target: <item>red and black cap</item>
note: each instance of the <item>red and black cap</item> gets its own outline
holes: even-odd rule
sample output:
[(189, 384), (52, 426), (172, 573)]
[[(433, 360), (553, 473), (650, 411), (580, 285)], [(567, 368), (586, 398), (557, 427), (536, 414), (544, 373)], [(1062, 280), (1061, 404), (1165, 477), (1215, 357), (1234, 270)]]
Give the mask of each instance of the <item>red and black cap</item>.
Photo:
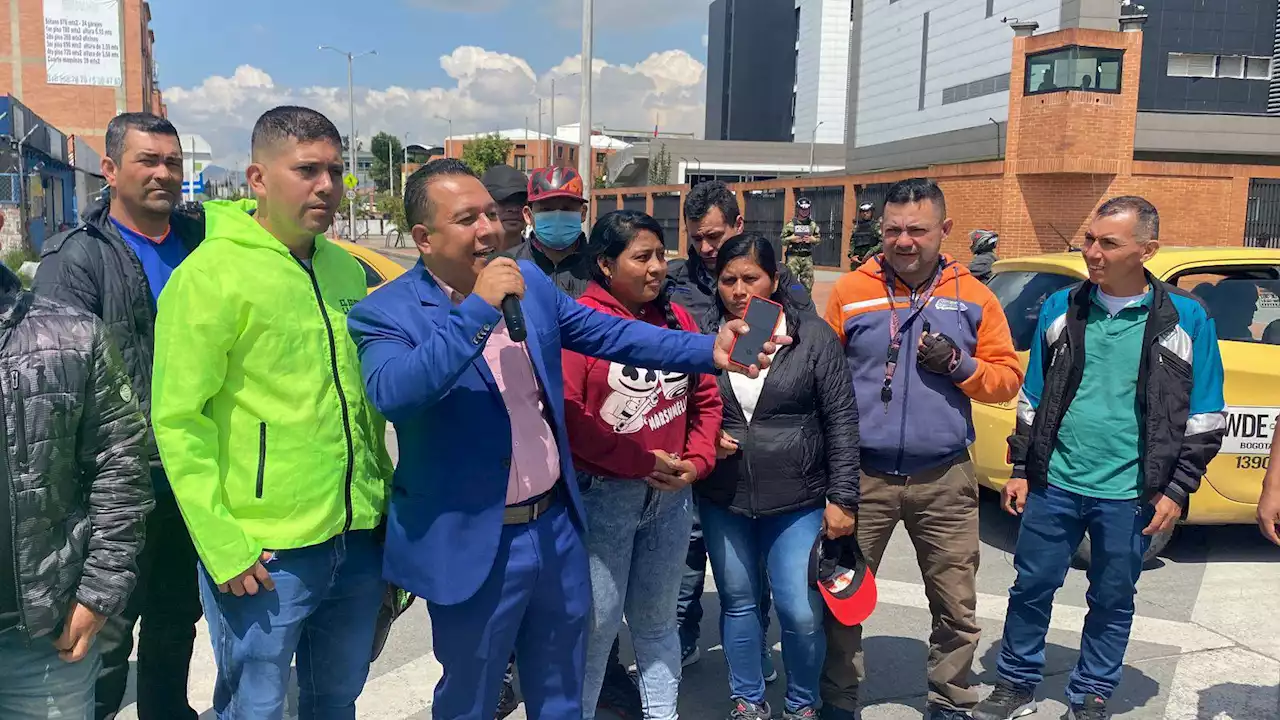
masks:
[(826, 538), (825, 534), (819, 533), (811, 552), (809, 567), (809, 580), (817, 586), (833, 618), (847, 626), (861, 625), (872, 613), (877, 603), (877, 591), (874, 577), (853, 535), (833, 540)]
[(528, 182), (528, 200), (530, 204), (540, 201), (558, 197), (564, 197), (586, 202), (583, 180), (575, 169), (566, 167), (550, 167), (533, 170)]

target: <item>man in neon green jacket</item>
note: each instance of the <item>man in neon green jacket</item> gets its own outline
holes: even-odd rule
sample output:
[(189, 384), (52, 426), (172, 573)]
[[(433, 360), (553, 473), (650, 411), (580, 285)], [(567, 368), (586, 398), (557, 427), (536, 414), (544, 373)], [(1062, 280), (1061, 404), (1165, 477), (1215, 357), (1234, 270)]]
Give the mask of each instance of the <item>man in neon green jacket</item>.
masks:
[(377, 614), (385, 586), (381, 578), (381, 549), (374, 532), (383, 519), (392, 467), (384, 444), (384, 422), (366, 399), (355, 346), (346, 331), (346, 312), (366, 294), (364, 273), (353, 258), (321, 236), (332, 220), (342, 191), (341, 137), (329, 119), (309, 109), (281, 106), (262, 115), (253, 131), (253, 160), (246, 177), (259, 201), (206, 203), (206, 241), (174, 273), (159, 298), (152, 416), (160, 454), (201, 561), (201, 594), (219, 667), (213, 707), (220, 718), (280, 719), (296, 651), (302, 717), (354, 718), (354, 704), (366, 679)]

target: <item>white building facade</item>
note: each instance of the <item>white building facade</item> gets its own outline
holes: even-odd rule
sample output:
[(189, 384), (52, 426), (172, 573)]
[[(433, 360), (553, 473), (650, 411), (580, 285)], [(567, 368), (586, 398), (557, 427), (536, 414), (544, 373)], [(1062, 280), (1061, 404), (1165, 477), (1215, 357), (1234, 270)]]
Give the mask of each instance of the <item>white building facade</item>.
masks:
[(796, 58), (796, 79), (794, 89), (794, 124), (792, 131), (794, 142), (809, 143), (816, 138), (817, 143), (843, 143), (845, 139), (849, 66), (850, 34), (853, 0), (794, 0), (797, 17)]

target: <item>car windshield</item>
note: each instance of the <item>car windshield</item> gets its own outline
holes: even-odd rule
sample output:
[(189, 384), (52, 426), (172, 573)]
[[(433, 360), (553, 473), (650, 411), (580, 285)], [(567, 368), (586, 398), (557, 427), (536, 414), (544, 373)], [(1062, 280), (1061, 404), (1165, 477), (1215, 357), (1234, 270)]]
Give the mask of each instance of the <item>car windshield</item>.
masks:
[(1001, 304), (1007, 317), (1016, 351), (1029, 351), (1034, 339), (1041, 307), (1048, 297), (1059, 290), (1078, 282), (1077, 278), (1050, 272), (1026, 271), (1007, 271), (996, 273), (987, 284)]

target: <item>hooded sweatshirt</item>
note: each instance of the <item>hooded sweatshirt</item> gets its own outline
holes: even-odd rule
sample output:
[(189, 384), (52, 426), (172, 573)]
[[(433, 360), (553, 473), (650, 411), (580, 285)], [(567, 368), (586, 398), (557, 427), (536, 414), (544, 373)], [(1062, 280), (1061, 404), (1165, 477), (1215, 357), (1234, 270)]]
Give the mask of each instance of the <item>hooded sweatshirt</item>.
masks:
[[(722, 403), (715, 377), (640, 368), (585, 356), (565, 350), (563, 356), (566, 423), (576, 469), (604, 477), (628, 479), (643, 478), (653, 471), (655, 459), (651, 451), (660, 449), (692, 462), (700, 479), (705, 478), (715, 465), (715, 440), (721, 425)], [(591, 281), (579, 302), (588, 307), (615, 316), (641, 320), (660, 327), (668, 326), (664, 313), (654, 302), (645, 305), (638, 319), (601, 285)], [(682, 330), (695, 333), (699, 331), (690, 313), (675, 304), (671, 307)]]
[[(824, 316), (843, 343), (859, 407), (862, 468), (882, 473), (907, 476), (939, 466), (962, 455), (975, 440), (970, 400), (996, 404), (1016, 398), (1023, 379), (1023, 370), (1016, 355), (1005, 313), (994, 294), (957, 261), (944, 255), (939, 262), (940, 279), (923, 310), (911, 320), (912, 290), (899, 279), (894, 279), (892, 304), (883, 266), (884, 256), (880, 254), (839, 279), (833, 290)], [(917, 365), (918, 342), (927, 321), (931, 333), (941, 333), (952, 339), (963, 355), (957, 368), (948, 378)], [(881, 398), (890, 339), (891, 306), (899, 315), (903, 340), (892, 383), (892, 398), (886, 407)]]
[(152, 417), (162, 461), (199, 556), (216, 583), (223, 583), (253, 565), (263, 549), (282, 550), (316, 545), (346, 531), (376, 529), (383, 516), (392, 469), (384, 439), (385, 423), (366, 398), (356, 346), (347, 331), (346, 312), (366, 295), (365, 273), (353, 257), (320, 235), (310, 261), (302, 262), (253, 218), (254, 201), (206, 203), (207, 239), (174, 272), (160, 296), (156, 326)]

